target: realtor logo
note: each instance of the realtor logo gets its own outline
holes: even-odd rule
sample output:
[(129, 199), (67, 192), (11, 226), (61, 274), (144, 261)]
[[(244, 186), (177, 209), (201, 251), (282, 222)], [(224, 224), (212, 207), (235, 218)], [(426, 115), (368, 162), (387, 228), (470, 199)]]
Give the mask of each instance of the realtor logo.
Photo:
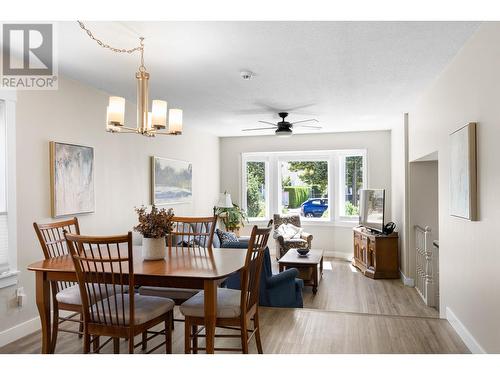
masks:
[(0, 81), (0, 87), (7, 88), (38, 90), (57, 89), (57, 76), (55, 72), (54, 45), (53, 24), (2, 24), (2, 75)]

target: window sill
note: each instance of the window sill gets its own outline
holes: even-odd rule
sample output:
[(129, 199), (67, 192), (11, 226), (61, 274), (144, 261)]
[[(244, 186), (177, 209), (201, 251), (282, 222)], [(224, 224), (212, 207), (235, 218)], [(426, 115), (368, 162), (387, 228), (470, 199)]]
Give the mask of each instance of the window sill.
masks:
[[(312, 227), (317, 226), (332, 227), (353, 228), (359, 225), (358, 221), (340, 220), (341, 221), (311, 220), (306, 220), (301, 218), (302, 227)], [(269, 219), (263, 218), (257, 219), (249, 219), (249, 223), (256, 225), (266, 225), (269, 221)]]
[(0, 275), (0, 289), (15, 285), (17, 284), (18, 277), (19, 271), (8, 271), (8, 272), (1, 274)]

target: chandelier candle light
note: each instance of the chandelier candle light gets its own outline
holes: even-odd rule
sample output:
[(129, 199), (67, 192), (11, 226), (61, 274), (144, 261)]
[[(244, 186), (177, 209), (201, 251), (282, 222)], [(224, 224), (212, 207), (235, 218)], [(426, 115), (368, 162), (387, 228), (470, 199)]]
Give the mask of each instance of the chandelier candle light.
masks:
[(88, 36), (102, 47), (118, 53), (132, 53), (136, 51), (140, 51), (140, 64), (139, 69), (135, 76), (137, 80), (137, 123), (136, 128), (125, 127), (125, 99), (117, 96), (110, 96), (106, 117), (106, 131), (114, 133), (132, 133), (141, 134), (145, 136), (153, 137), (157, 135), (178, 135), (182, 134), (183, 122), (183, 114), (181, 109), (172, 109), (168, 110), (168, 124), (167, 121), (167, 111), (168, 105), (166, 101), (160, 100), (153, 100), (152, 105), (151, 112), (149, 112), (149, 82), (150, 74), (148, 73), (144, 64), (144, 38), (140, 38), (140, 46), (128, 50), (115, 48), (110, 46), (95, 38), (91, 31), (87, 29), (83, 23), (78, 21), (81, 28), (86, 31)]

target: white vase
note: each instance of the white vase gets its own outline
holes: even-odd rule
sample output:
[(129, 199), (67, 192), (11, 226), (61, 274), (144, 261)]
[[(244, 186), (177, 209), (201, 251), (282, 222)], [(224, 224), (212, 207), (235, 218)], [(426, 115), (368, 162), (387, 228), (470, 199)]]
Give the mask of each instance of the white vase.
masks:
[(166, 254), (166, 241), (164, 237), (158, 238), (148, 238), (144, 237), (142, 244), (142, 255), (144, 260), (157, 260), (165, 258)]

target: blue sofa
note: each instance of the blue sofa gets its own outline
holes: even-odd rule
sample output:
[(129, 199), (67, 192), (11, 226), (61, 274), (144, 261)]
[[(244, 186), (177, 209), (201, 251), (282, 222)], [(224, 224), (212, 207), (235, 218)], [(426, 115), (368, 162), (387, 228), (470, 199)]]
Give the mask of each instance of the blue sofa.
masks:
[[(267, 247), (265, 251), (260, 281), (259, 306), (278, 307), (303, 308), (303, 303), (302, 292), (304, 285), (303, 280), (297, 278), (298, 274), (298, 270), (292, 268), (275, 275), (272, 274), (272, 269), (270, 253)], [(235, 273), (227, 278), (223, 286), (232, 289), (240, 289), (240, 273)], [(241, 238), (239, 242), (234, 242), (223, 244), (228, 248), (248, 248), (248, 239)], [(222, 247), (217, 235), (214, 235), (213, 247)]]

